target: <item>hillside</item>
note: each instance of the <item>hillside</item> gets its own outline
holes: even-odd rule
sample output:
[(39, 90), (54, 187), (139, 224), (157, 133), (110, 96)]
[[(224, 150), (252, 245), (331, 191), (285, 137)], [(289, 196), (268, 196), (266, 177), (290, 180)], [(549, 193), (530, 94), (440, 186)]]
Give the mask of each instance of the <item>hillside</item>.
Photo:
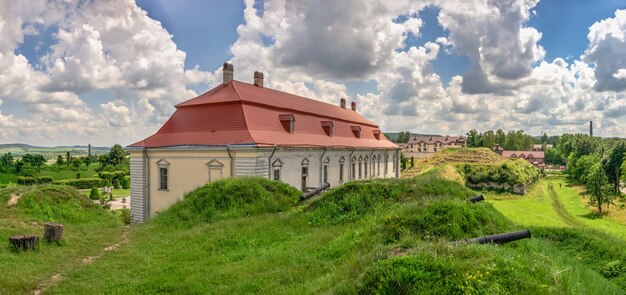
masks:
[[(66, 251), (76, 251), (68, 259), (69, 268), (41, 262), (35, 268), (52, 269), (42, 276), (61, 277), (54, 280), (41, 279), (42, 275), (30, 276), (19, 284), (4, 285), (0, 293), (25, 293), (44, 283), (48, 294), (99, 293), (199, 293), (240, 294), (245, 293), (316, 294), (320, 293), (369, 294), (377, 293), (398, 294), (416, 293), (437, 294), (483, 293), (498, 294), (624, 294), (624, 286), (618, 278), (624, 274), (618, 267), (616, 272), (600, 272), (594, 260), (597, 254), (582, 250), (572, 250), (571, 245), (597, 239), (593, 234), (572, 230), (563, 244), (554, 240), (566, 238), (555, 229), (544, 228), (533, 238), (499, 246), (455, 244), (449, 242), (457, 240), (524, 228), (507, 219), (487, 202), (469, 204), (464, 199), (477, 194), (449, 176), (449, 168), (440, 167), (411, 179), (358, 181), (337, 187), (303, 204), (297, 203), (297, 191), (281, 183), (262, 179), (228, 179), (209, 184), (189, 193), (185, 199), (146, 224), (133, 227), (126, 243), (88, 263), (82, 262), (88, 251), (77, 249), (74, 241), (63, 246)], [(626, 246), (620, 240), (593, 244), (598, 252)], [(0, 251), (0, 260), (9, 257), (17, 264), (19, 255)], [(20, 274), (30, 271), (16, 264), (14, 272)], [(46, 252), (28, 254), (35, 259), (41, 259)], [(68, 240), (76, 234), (68, 230)], [(104, 228), (119, 228), (101, 223)]]
[[(68, 151), (74, 156), (82, 156), (87, 155), (88, 151), (88, 146), (78, 146), (80, 145), (72, 146), (61, 146), (49, 147), (33, 146), (26, 144), (21, 144), (17, 143), (15, 144), (0, 144), (0, 155), (10, 152), (13, 156), (20, 157), (27, 153), (34, 154), (41, 154), (47, 157), (50, 157), (56, 155), (65, 155)], [(103, 154), (108, 152), (111, 147), (96, 147), (92, 146), (92, 153), (97, 154)]]

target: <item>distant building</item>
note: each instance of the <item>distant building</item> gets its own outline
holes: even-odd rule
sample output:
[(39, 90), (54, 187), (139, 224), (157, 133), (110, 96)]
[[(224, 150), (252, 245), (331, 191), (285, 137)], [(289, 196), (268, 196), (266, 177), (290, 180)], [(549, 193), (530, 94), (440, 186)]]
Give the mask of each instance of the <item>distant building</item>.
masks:
[(462, 136), (444, 136), (434, 135), (430, 136), (412, 135), (409, 140), (406, 147), (405, 152), (416, 154), (428, 155), (449, 147), (466, 147), (466, 138)]
[[(533, 151), (543, 151), (545, 152), (543, 144), (534, 144), (531, 149)], [(554, 147), (553, 146), (552, 144), (551, 144), (545, 144), (545, 148), (546, 150)]]
[(518, 159), (518, 158), (527, 160), (530, 163), (540, 168), (543, 168), (545, 164), (545, 157), (543, 151), (506, 151), (502, 150), (499, 154), (503, 157), (513, 159)]
[(134, 222), (142, 222), (157, 212), (165, 209), (182, 198), (184, 194), (202, 185), (225, 177), (256, 176), (285, 182), (304, 191), (327, 182), (334, 186), (353, 180), (377, 178), (396, 178), (400, 176), (400, 148), (385, 137), (376, 124), (357, 113), (355, 101), (346, 109), (346, 100), (341, 98), (339, 106), (263, 87), (263, 73), (255, 72), (253, 84), (233, 80), (233, 64), (223, 64), (224, 80), (222, 84), (197, 97), (177, 105), (174, 113), (157, 133), (128, 147), (131, 157), (131, 214)]

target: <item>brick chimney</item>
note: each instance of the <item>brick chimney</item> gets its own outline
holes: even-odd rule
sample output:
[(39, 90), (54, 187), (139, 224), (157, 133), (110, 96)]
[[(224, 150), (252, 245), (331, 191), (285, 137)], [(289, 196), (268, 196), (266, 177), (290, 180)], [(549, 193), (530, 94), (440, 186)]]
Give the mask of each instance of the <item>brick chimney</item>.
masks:
[(223, 83), (224, 85), (227, 84), (233, 80), (234, 72), (234, 68), (232, 64), (228, 63), (224, 63), (223, 68)]
[(255, 71), (254, 74), (254, 85), (260, 88), (263, 88), (264, 86), (264, 76), (262, 72)]
[(356, 111), (357, 106), (356, 102), (352, 101), (351, 104), (351, 109), (354, 111)]
[(341, 108), (345, 108), (344, 109), (346, 108), (346, 99), (344, 98), (340, 98), (340, 104)]

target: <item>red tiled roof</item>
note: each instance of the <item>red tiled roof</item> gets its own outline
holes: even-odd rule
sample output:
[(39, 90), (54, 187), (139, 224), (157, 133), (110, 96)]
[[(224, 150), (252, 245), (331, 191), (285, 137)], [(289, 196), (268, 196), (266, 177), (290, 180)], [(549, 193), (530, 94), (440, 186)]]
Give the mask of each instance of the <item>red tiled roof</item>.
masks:
[(433, 136), (419, 136), (415, 135), (417, 136), (411, 136), (411, 137), (408, 142), (408, 144), (414, 144), (423, 142), (427, 144), (432, 144), (436, 142), (439, 142), (443, 144), (456, 143), (460, 143), (465, 141), (465, 138), (461, 136), (441, 136), (437, 135)]
[[(258, 87), (244, 82), (233, 81), (225, 85), (220, 85), (197, 97), (177, 105), (175, 112), (156, 134), (129, 146), (132, 147), (160, 147), (194, 145), (205, 146), (244, 144), (263, 146), (318, 146), (341, 147), (399, 148), (382, 135), (378, 141), (375, 134), (379, 129), (377, 125), (354, 111), (337, 106), (271, 89)], [(282, 125), (280, 119), (287, 114), (293, 115), (295, 122), (295, 133), (289, 133)], [(333, 137), (326, 134), (322, 122), (332, 121)], [(361, 128), (360, 139), (355, 136), (353, 125)]]
[(523, 154), (525, 155), (525, 158), (529, 158), (527, 157), (532, 154), (535, 159), (544, 159), (544, 152), (540, 151), (502, 151), (502, 154), (500, 154), (504, 157), (509, 158), (514, 154), (519, 158), (520, 155)]

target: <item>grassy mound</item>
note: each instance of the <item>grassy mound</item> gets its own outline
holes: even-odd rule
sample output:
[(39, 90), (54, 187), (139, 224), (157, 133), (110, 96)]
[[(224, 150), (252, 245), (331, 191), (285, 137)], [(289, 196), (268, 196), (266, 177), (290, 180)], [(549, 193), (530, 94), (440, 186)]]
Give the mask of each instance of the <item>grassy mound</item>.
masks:
[(341, 224), (355, 221), (367, 214), (378, 211), (395, 202), (415, 202), (421, 205), (433, 199), (464, 199), (475, 193), (455, 181), (445, 179), (435, 173), (411, 179), (391, 179), (351, 182), (325, 193), (322, 197), (315, 200), (304, 210), (308, 212), (310, 222), (314, 224)]
[(0, 201), (7, 202), (11, 196), (19, 196), (16, 207), (31, 217), (38, 220), (45, 221), (51, 221), (78, 224), (79, 223), (99, 222), (116, 218), (106, 210), (101, 208), (79, 192), (74, 188), (69, 186), (49, 185), (34, 186), (19, 188), (7, 188), (0, 191)]
[(300, 192), (296, 189), (284, 183), (277, 181), (272, 181), (262, 178), (228, 178), (206, 184), (187, 194), (184, 199), (158, 215), (155, 221), (164, 224), (188, 227), (201, 223), (209, 222), (219, 219), (233, 217), (239, 217), (264, 213), (285, 211), (297, 203)]
[(464, 176), (468, 185), (472, 186), (476, 186), (482, 183), (491, 183), (511, 185), (528, 185), (539, 179), (540, 171), (532, 165), (526, 161), (521, 159), (516, 160), (509, 160), (496, 164), (471, 164), (467, 163), (458, 165), (459, 172)]
[(533, 234), (544, 239), (550, 244), (562, 251), (577, 258), (578, 260), (587, 265), (606, 278), (626, 290), (626, 253), (624, 250), (625, 245), (622, 241), (607, 235), (601, 235), (595, 231), (591, 232), (578, 229), (566, 228), (550, 229), (552, 228), (533, 228)]
[(488, 148), (447, 148), (440, 151), (427, 158), (419, 159), (414, 159), (414, 167), (408, 169), (402, 172), (403, 178), (410, 178), (428, 171), (432, 169), (437, 169), (448, 164), (455, 166), (460, 163), (481, 164), (499, 164), (508, 161)]
[(414, 235), (423, 240), (434, 240), (444, 238), (450, 240), (457, 240), (502, 232), (511, 229), (511, 223), (488, 203), (469, 204), (465, 201), (455, 200), (448, 200), (444, 201), (434, 201), (426, 206), (416, 203), (408, 204), (395, 212), (385, 217), (381, 232), (387, 241), (399, 240), (403, 236)]

